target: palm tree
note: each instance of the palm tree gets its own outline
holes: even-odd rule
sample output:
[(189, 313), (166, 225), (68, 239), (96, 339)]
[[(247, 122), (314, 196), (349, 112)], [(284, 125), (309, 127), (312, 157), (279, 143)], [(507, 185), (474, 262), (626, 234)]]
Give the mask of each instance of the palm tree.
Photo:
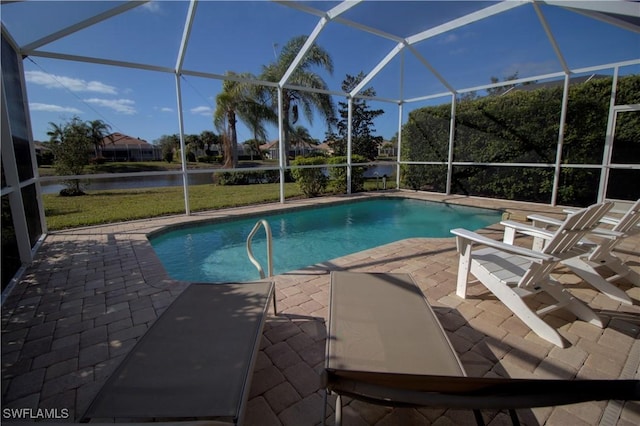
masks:
[(50, 137), (50, 142), (55, 143), (59, 143), (64, 141), (65, 128), (63, 125), (59, 125), (52, 122), (49, 122), (50, 130), (47, 131), (47, 135)]
[[(259, 91), (252, 84), (233, 80), (224, 80), (222, 91), (216, 96), (216, 109), (214, 113), (214, 125), (221, 133), (224, 149), (224, 168), (237, 167), (237, 132), (236, 127), (237, 119), (242, 120), (252, 131), (255, 139), (266, 139), (266, 132), (264, 125), (265, 120), (274, 121), (276, 117), (263, 101)], [(227, 76), (245, 79), (256, 79), (251, 73), (237, 74), (233, 72), (227, 72)]]
[(301, 152), (304, 152), (304, 146), (307, 145), (307, 146), (315, 143), (315, 140), (311, 136), (308, 129), (301, 125), (296, 125), (291, 131), (290, 137), (290, 141), (292, 145), (297, 146), (302, 146)]
[(111, 134), (111, 126), (105, 123), (104, 121), (98, 119), (88, 122), (89, 137), (94, 146), (95, 156), (98, 157), (99, 153), (104, 146), (104, 141), (107, 137), (113, 144), (113, 137)]
[[(283, 125), (285, 150), (288, 154), (290, 147), (290, 137), (293, 127), (298, 121), (301, 109), (308, 122), (312, 124), (314, 111), (318, 112), (326, 119), (328, 129), (335, 117), (335, 109), (330, 95), (322, 93), (301, 91), (289, 89), (283, 89)], [(327, 90), (328, 86), (322, 78), (312, 70), (313, 66), (322, 68), (332, 74), (333, 70), (332, 60), (328, 52), (322, 48), (314, 44), (307, 52), (291, 75), (287, 83), (293, 85), (318, 89)], [(277, 60), (273, 63), (264, 67), (261, 79), (267, 81), (276, 82), (280, 81), (306, 41), (307, 36), (299, 36), (292, 39), (283, 47)], [(277, 95), (271, 91), (272, 107), (277, 111)]]

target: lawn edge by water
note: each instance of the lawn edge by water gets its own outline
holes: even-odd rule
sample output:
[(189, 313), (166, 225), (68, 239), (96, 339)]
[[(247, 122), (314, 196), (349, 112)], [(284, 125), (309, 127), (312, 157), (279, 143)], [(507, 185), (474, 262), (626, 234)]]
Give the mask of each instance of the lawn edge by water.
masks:
[[(100, 191), (87, 191), (87, 196), (63, 197), (56, 194), (43, 194), (43, 201), (48, 229), (51, 231), (158, 217), (185, 213), (183, 187), (157, 187), (152, 188)], [(191, 212), (221, 209), (279, 201), (279, 184), (261, 184), (259, 185), (238, 185), (230, 186), (208, 185), (189, 186), (189, 203)], [(285, 198), (299, 198), (303, 194), (295, 183), (285, 183)]]

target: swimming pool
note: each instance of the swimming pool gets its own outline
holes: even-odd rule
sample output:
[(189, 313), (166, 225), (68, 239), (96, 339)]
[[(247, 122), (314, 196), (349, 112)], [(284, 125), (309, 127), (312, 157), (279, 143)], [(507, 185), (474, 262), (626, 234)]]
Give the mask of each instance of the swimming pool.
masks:
[[(399, 240), (417, 237), (451, 237), (449, 230), (458, 227), (475, 230), (497, 222), (502, 217), (499, 211), (402, 198), (385, 198), (381, 199), (345, 203), (261, 216), (267, 220), (272, 230), (273, 240), (273, 266), (275, 275), (298, 269)], [(256, 268), (249, 261), (246, 251), (246, 238), (259, 218), (254, 217), (222, 222), (196, 225), (170, 231), (150, 237), (151, 244), (168, 273), (173, 279), (202, 282), (223, 282), (256, 280), (260, 278)], [(266, 237), (261, 229), (253, 240), (252, 246), (254, 254), (266, 271)]]

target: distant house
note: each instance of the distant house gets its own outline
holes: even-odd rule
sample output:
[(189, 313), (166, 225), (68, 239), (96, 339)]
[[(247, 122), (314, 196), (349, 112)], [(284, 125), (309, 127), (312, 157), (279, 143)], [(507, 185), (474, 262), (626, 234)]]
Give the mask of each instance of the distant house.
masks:
[(397, 146), (392, 141), (388, 140), (384, 140), (377, 146), (378, 152), (378, 156), (381, 157), (393, 157), (397, 156)]
[(101, 156), (110, 161), (153, 161), (162, 159), (161, 147), (150, 144), (144, 140), (119, 133), (113, 133), (103, 139), (103, 146), (101, 150)]

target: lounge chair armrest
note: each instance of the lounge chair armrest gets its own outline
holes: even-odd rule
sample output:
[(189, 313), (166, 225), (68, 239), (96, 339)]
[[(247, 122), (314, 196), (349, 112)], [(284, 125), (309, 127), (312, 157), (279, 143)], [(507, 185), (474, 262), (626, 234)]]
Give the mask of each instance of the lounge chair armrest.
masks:
[(551, 239), (555, 233), (552, 231), (537, 227), (531, 225), (513, 221), (501, 221), (500, 223), (506, 228), (510, 228), (516, 232), (535, 237), (546, 239)]
[(591, 232), (594, 236), (612, 239), (619, 238), (627, 237), (628, 235), (624, 233), (610, 230), (601, 228), (596, 228), (591, 231)]
[(509, 244), (494, 240), (471, 231), (461, 228), (450, 230), (451, 233), (462, 239), (481, 244), (503, 251), (508, 252), (527, 257), (540, 261), (544, 261), (548, 262), (559, 261), (560, 259), (548, 254)]
[(527, 218), (533, 222), (541, 222), (550, 225), (557, 226), (561, 226), (564, 222), (565, 221), (561, 220), (542, 215), (536, 214), (531, 214), (533, 215), (528, 215)]
[(620, 219), (604, 216), (606, 217), (601, 218), (600, 221), (602, 223), (614, 226), (619, 224), (620, 223)]

